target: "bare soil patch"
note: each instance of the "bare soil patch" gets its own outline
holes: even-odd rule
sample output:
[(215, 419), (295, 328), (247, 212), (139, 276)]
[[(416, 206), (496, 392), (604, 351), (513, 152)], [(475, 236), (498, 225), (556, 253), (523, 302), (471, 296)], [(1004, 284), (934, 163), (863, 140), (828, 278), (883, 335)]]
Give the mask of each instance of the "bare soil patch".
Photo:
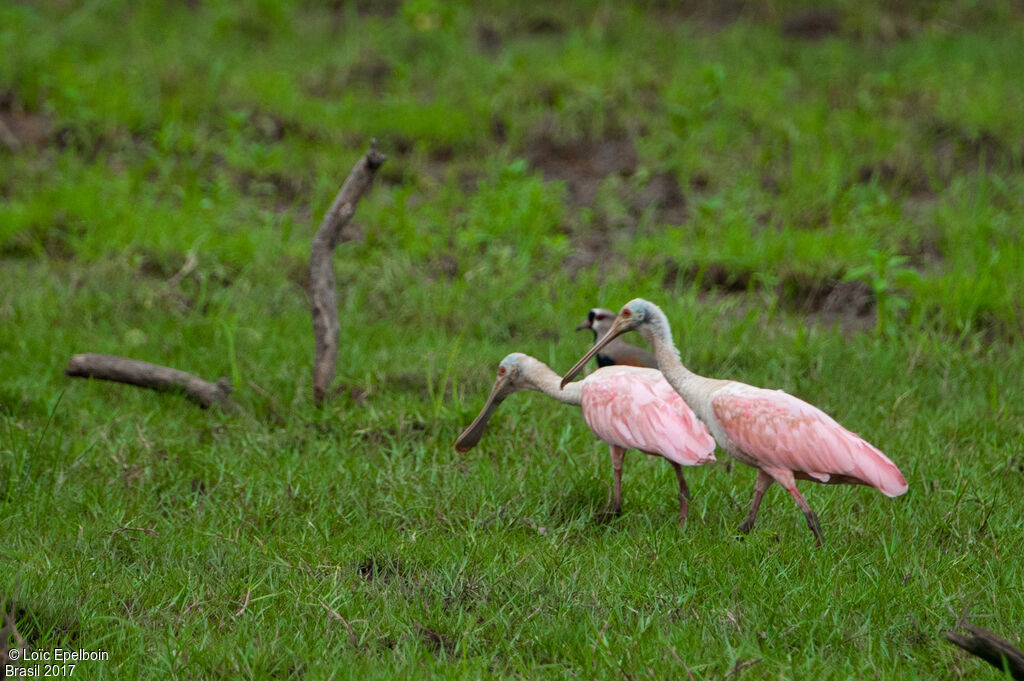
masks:
[(0, 146), (5, 146), (11, 151), (15, 152), (28, 147), (44, 147), (51, 141), (53, 124), (49, 117), (43, 114), (0, 108)]
[(1009, 167), (1019, 164), (1023, 150), (1019, 145), (1015, 148), (991, 131), (984, 129), (974, 131), (968, 130), (959, 125), (938, 119), (927, 121), (924, 127), (924, 134), (935, 141), (930, 152), (940, 177), (947, 178), (964, 171), (971, 172)]
[(907, 195), (932, 195), (931, 181), (925, 169), (919, 164), (908, 168), (898, 164), (890, 158), (876, 163), (862, 165), (858, 170), (857, 181), (862, 184), (875, 182), (895, 193)]
[(678, 225), (687, 219), (686, 206), (686, 200), (675, 174), (669, 171), (663, 171), (653, 175), (647, 183), (645, 187), (632, 197), (630, 203), (631, 209), (638, 215), (649, 209), (654, 209), (657, 213), (660, 221)]
[(143, 277), (168, 280), (181, 271), (186, 262), (186, 255), (179, 253), (161, 253), (144, 249), (139, 251), (139, 260), (138, 271)]
[(40, 251), (51, 260), (60, 261), (69, 261), (74, 257), (73, 240), (84, 229), (67, 220), (65, 216), (57, 214), (52, 225), (35, 225), (16, 234), (0, 245), (0, 258), (31, 259), (38, 257)]
[[(571, 274), (607, 260), (617, 240), (634, 236), (643, 217), (649, 215), (656, 224), (682, 224), (687, 218), (687, 201), (675, 173), (668, 171), (655, 172), (643, 185), (636, 180), (639, 158), (635, 145), (623, 125), (611, 122), (603, 135), (588, 132), (571, 138), (563, 138), (556, 134), (552, 121), (544, 121), (528, 139), (525, 154), (532, 166), (550, 180), (563, 181), (567, 187), (569, 203), (575, 212), (567, 230), (575, 246), (574, 251), (562, 264)], [(603, 183), (610, 177), (622, 178), (616, 189), (616, 198), (625, 210), (623, 214), (608, 214), (594, 204)], [(595, 207), (590, 224), (579, 227), (578, 210), (584, 207)]]
[(856, 183), (876, 182), (894, 193), (925, 201), (935, 198), (955, 176), (987, 171), (1018, 168), (1024, 159), (1024, 142), (1010, 143), (987, 129), (972, 131), (940, 119), (928, 118), (921, 123), (917, 132), (921, 142), (916, 147), (928, 149), (924, 154), (911, 158), (895, 155), (860, 167), (857, 172)]
[(457, 645), (456, 641), (453, 637), (449, 635), (427, 626), (420, 624), (416, 626), (418, 637), (436, 654), (444, 653), (448, 655), (452, 655), (456, 652)]
[[(817, 276), (793, 273), (784, 276), (774, 289), (782, 305), (824, 325), (839, 322), (845, 331), (865, 330), (875, 325), (875, 299), (869, 287), (861, 281), (842, 281), (839, 276)], [(667, 290), (675, 290), (678, 286), (696, 284), (700, 291), (715, 295), (742, 295), (765, 287), (752, 271), (720, 263), (682, 267), (673, 260), (665, 263), (665, 273), (662, 284)]]
[(685, 21), (706, 29), (717, 30), (725, 28), (747, 15), (756, 14), (758, 9), (755, 4), (745, 3), (740, 0), (698, 0), (683, 3), (664, 0), (653, 5), (667, 21), (681, 22)]
[(746, 292), (750, 289), (753, 273), (747, 270), (733, 268), (724, 264), (712, 262), (702, 266), (696, 264), (683, 268), (672, 259), (666, 262), (662, 285), (667, 290), (675, 290), (678, 286), (697, 283), (699, 290), (732, 293)]
[(278, 171), (274, 171), (259, 173), (248, 171), (240, 171), (235, 173), (235, 182), (240, 191), (247, 196), (272, 198), (276, 208), (282, 210), (305, 201), (312, 194), (312, 189), (303, 178)]
[(375, 94), (381, 94), (390, 87), (394, 74), (394, 66), (376, 51), (370, 50), (363, 50), (355, 62), (346, 67), (331, 63), (306, 75), (302, 82), (304, 91), (311, 96), (323, 99), (337, 99), (353, 89), (365, 89)]
[(826, 314), (845, 315), (855, 317), (867, 317), (873, 315), (875, 304), (874, 297), (869, 287), (861, 281), (845, 281), (835, 278), (793, 274), (784, 278), (779, 285), (781, 296), (794, 310), (807, 314)]
[(409, 569), (401, 560), (387, 557), (381, 558), (371, 556), (360, 562), (356, 569), (358, 575), (368, 582), (375, 582), (383, 584), (387, 584), (396, 579), (406, 579)]
[(783, 35), (790, 38), (812, 41), (817, 41), (839, 33), (841, 25), (841, 18), (838, 10), (827, 8), (812, 8), (793, 14), (784, 20), (782, 28)]
[(533, 167), (541, 170), (547, 178), (565, 181), (569, 191), (571, 203), (575, 205), (588, 205), (593, 202), (598, 186), (605, 177), (612, 175), (630, 176), (635, 173), (639, 162), (636, 148), (623, 129), (611, 130), (607, 136), (600, 138), (588, 133), (572, 139), (561, 139), (554, 133), (552, 124), (548, 122), (541, 126), (531, 137), (527, 145), (526, 154)]
[(490, 24), (481, 24), (477, 29), (477, 44), (481, 52), (490, 56), (495, 56), (501, 51), (504, 42), (501, 33), (497, 28)]

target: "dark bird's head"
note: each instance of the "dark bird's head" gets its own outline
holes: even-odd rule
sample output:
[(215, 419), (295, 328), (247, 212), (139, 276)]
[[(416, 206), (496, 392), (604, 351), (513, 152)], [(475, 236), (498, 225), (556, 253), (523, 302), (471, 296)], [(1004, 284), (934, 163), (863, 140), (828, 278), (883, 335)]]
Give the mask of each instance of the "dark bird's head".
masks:
[(663, 336), (668, 333), (667, 328), (667, 321), (662, 311), (654, 304), (646, 300), (637, 298), (632, 300), (622, 307), (605, 334), (599, 337), (591, 349), (563, 378), (561, 383), (562, 387), (577, 374), (591, 357), (598, 354), (606, 345), (619, 336), (630, 331), (638, 331), (650, 342), (652, 336)]
[(614, 311), (604, 308), (593, 308), (588, 313), (587, 320), (576, 327), (577, 331), (585, 329), (591, 330), (594, 334), (595, 341), (603, 337), (609, 330), (616, 316)]

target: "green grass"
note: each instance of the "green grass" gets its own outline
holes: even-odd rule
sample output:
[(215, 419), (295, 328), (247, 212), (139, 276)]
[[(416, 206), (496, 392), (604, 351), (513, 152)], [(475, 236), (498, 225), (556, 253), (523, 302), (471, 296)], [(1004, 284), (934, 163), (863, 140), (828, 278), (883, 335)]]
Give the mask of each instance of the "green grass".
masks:
[[(19, 628), (34, 648), (107, 649), (112, 660), (79, 664), (86, 678), (632, 677), (723, 679), (739, 663), (761, 659), (728, 678), (998, 678), (998, 673), (942, 640), (965, 610), (1015, 641), (1024, 629), (1024, 543), (1018, 497), (1024, 477), (1024, 318), (1022, 44), (1024, 25), (1012, 5), (959, 3), (892, 9), (842, 2), (840, 33), (814, 43), (784, 36), (780, 27), (800, 6), (770, 2), (727, 22), (706, 9), (681, 18), (668, 9), (560, 3), (541, 9), (408, 0), (391, 13), (304, 3), (43, 3), (0, 7), (0, 115), (29, 116), (50, 128), (42, 140), (0, 157), (0, 600), (17, 599)], [(564, 371), (589, 341), (571, 330), (594, 305), (615, 307), (638, 295), (658, 302), (668, 313), (685, 361), (698, 372), (786, 390), (818, 405), (889, 453), (911, 483), (908, 494), (892, 501), (869, 489), (803, 485), (829, 542), (818, 551), (795, 505), (777, 488), (768, 493), (757, 528), (742, 542), (734, 534), (752, 492), (754, 471), (725, 461), (690, 471), (691, 521), (679, 531), (672, 468), (632, 452), (625, 461), (623, 515), (604, 523), (612, 466), (576, 411), (532, 394), (507, 400), (477, 450), (458, 456), (452, 442), (481, 406), (501, 357), (525, 351)], [(336, 262), (342, 323), (337, 392), (323, 413), (312, 406), (310, 318), (304, 284), (310, 237), (334, 192), (373, 136), (390, 158), (355, 216), (365, 238), (340, 245)], [(178, 397), (62, 376), (74, 352), (119, 353), (234, 382), (242, 413), (203, 412)], [(558, 176), (536, 150), (545, 135), (570, 149), (624, 136), (636, 147), (636, 168), (625, 176)], [(859, 317), (824, 308), (820, 300), (846, 278), (886, 298)], [(679, 183), (686, 207), (672, 216), (636, 199), (664, 172)], [(573, 204), (575, 181), (593, 183), (593, 204)], [(500, 34), (500, 46), (488, 48), (482, 26)], [(171, 284), (191, 253), (195, 271)]]

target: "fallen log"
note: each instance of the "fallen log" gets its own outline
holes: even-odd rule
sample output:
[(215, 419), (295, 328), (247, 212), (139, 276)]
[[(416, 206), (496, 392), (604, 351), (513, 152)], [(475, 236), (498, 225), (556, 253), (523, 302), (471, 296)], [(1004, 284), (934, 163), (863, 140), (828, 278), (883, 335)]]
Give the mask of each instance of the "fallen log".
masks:
[(310, 259), (310, 281), (311, 303), (315, 345), (313, 380), (314, 401), (317, 407), (321, 407), (335, 375), (340, 329), (337, 310), (337, 297), (333, 263), (334, 250), (339, 240), (342, 228), (349, 222), (354, 214), (357, 202), (370, 186), (376, 171), (386, 161), (386, 156), (376, 149), (376, 140), (372, 140), (367, 153), (358, 161), (341, 187), (312, 241)]
[(969, 653), (984, 660), (1001, 671), (1006, 669), (1014, 679), (1024, 681), (1024, 653), (1007, 641), (988, 630), (965, 622), (962, 627), (973, 635), (968, 636), (951, 631), (947, 631), (945, 635), (946, 639)]
[(230, 397), (232, 388), (227, 378), (220, 378), (215, 384), (179, 370), (134, 359), (111, 355), (87, 353), (73, 355), (64, 372), (69, 377), (93, 378), (133, 385), (164, 392), (181, 392), (186, 398), (204, 408), (215, 406), (222, 408), (233, 409), (237, 407)]

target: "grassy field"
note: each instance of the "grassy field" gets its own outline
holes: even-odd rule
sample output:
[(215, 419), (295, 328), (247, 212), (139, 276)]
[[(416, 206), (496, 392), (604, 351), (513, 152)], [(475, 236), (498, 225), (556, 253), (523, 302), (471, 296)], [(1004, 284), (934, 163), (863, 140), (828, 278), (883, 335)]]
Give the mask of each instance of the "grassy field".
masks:
[[(963, 613), (1016, 642), (1024, 631), (1024, 247), (1024, 77), (1022, 9), (1010, 3), (842, 3), (818, 12), (781, 0), (751, 7), (730, 3), (470, 5), (458, 3), (122, 2), (0, 3), (0, 343), (0, 594), (32, 648), (108, 650), (108, 662), (80, 662), (75, 678), (399, 678), (992, 679), (1000, 674), (942, 640)], [(802, 485), (829, 542), (818, 551), (794, 503), (774, 487), (750, 536), (737, 540), (755, 472), (727, 460), (687, 472), (693, 496), (688, 527), (680, 532), (672, 468), (632, 452), (625, 460), (623, 514), (606, 521), (612, 465), (575, 410), (538, 395), (517, 395), (503, 404), (479, 448), (458, 456), (451, 444), (483, 403), (499, 359), (515, 350), (566, 370), (591, 340), (572, 331), (592, 306), (617, 307), (636, 295), (658, 302), (670, 317), (684, 360), (697, 372), (787, 390), (821, 407), (886, 451), (904, 471), (911, 491), (893, 501), (870, 489)], [(337, 390), (324, 411), (313, 408), (307, 259), (310, 239), (338, 186), (374, 136), (389, 158), (336, 255), (342, 333)], [(232, 380), (242, 412), (201, 411), (178, 396), (64, 377), (63, 367), (74, 352), (109, 352)]]

